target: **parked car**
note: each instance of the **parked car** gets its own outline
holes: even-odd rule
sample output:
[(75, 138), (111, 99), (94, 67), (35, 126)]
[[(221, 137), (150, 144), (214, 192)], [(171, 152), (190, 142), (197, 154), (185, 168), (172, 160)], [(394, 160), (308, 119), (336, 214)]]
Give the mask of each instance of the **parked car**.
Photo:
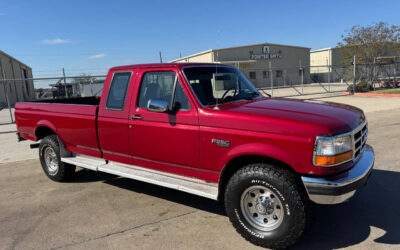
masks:
[(73, 176), (76, 166), (117, 175), (182, 191), (224, 202), (227, 214), (234, 227), (244, 238), (257, 245), (272, 248), (286, 248), (295, 243), (303, 233), (309, 220), (310, 203), (334, 204), (343, 202), (353, 196), (356, 191), (367, 183), (374, 164), (374, 150), (366, 144), (368, 129), (364, 113), (360, 109), (346, 105), (314, 101), (264, 97), (237, 68), (219, 64), (173, 63), (125, 66), (111, 68), (107, 76), (101, 97), (41, 100), (16, 104), (15, 115), (19, 140), (41, 141), (30, 146), (39, 148), (39, 157), (44, 171), (49, 178), (55, 181), (66, 181)]

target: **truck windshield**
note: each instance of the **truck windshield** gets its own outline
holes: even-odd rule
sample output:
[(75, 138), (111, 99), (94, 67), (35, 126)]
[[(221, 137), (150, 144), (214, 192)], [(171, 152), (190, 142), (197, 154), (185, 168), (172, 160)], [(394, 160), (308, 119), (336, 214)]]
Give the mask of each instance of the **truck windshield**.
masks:
[(194, 67), (190, 66), (183, 69), (185, 75), (195, 94), (202, 105), (207, 106), (216, 105), (239, 100), (250, 100), (262, 97), (262, 96), (245, 76), (238, 70), (236, 68), (224, 66), (204, 66)]

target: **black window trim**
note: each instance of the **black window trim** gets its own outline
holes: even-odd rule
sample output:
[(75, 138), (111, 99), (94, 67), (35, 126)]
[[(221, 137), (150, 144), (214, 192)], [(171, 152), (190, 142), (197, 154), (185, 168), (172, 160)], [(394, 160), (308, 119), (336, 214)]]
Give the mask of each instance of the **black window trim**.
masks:
[[(179, 112), (187, 112), (191, 111), (193, 105), (192, 105), (189, 97), (185, 91), (183, 84), (179, 79), (179, 70), (174, 70), (170, 68), (166, 68), (168, 69), (157, 69), (147, 70), (142, 73), (141, 76), (139, 89), (136, 98), (136, 107), (140, 109), (146, 109), (139, 106), (139, 104), (140, 94), (144, 77), (144, 76), (146, 73), (155, 72), (171, 72), (175, 73), (177, 79), (177, 83), (175, 87), (175, 89), (178, 84), (179, 83), (185, 96), (188, 101), (189, 105), (189, 109), (180, 109)], [(172, 103), (172, 99), (175, 103), (175, 98), (173, 97), (171, 97), (171, 101)], [(176, 89), (172, 91), (174, 92), (177, 90)], [(170, 108), (170, 103), (169, 106)]]
[[(110, 84), (107, 95), (107, 98), (105, 102), (105, 106), (106, 110), (117, 111), (123, 111), (125, 108), (127, 93), (128, 95), (130, 84), (132, 79), (133, 71), (115, 71), (113, 74), (112, 78), (110, 82)], [(111, 108), (107, 107), (108, 100), (109, 98), (110, 92), (114, 78), (116, 74), (120, 74), (121, 73), (127, 73), (131, 74), (129, 76), (127, 88), (125, 93), (124, 100), (122, 107), (123, 108), (117, 109), (119, 108)]]

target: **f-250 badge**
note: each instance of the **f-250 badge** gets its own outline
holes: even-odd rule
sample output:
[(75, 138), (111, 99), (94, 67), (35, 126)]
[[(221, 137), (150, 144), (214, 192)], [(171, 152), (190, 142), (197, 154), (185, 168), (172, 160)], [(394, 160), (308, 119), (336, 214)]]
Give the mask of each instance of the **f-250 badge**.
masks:
[(211, 143), (221, 147), (230, 147), (231, 145), (230, 141), (222, 140), (218, 139), (214, 139), (214, 137), (211, 141)]

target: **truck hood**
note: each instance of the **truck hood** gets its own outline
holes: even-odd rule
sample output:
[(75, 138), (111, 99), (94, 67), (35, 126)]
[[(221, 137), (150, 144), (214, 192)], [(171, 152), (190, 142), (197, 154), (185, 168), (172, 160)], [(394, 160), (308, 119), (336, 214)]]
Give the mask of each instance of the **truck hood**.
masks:
[[(365, 118), (363, 111), (355, 107), (342, 104), (327, 102), (303, 100), (279, 98), (262, 98), (257, 100), (232, 103), (219, 106), (220, 111), (236, 115), (237, 119), (234, 126), (239, 126), (239, 129), (256, 130), (254, 131), (277, 133), (300, 135), (308, 136), (312, 134), (329, 134), (333, 135), (348, 132), (354, 129), (364, 122)], [(242, 119), (247, 120), (246, 124), (241, 124)], [(264, 126), (259, 126), (261, 121)], [(314, 131), (310, 134), (310, 130)]]

